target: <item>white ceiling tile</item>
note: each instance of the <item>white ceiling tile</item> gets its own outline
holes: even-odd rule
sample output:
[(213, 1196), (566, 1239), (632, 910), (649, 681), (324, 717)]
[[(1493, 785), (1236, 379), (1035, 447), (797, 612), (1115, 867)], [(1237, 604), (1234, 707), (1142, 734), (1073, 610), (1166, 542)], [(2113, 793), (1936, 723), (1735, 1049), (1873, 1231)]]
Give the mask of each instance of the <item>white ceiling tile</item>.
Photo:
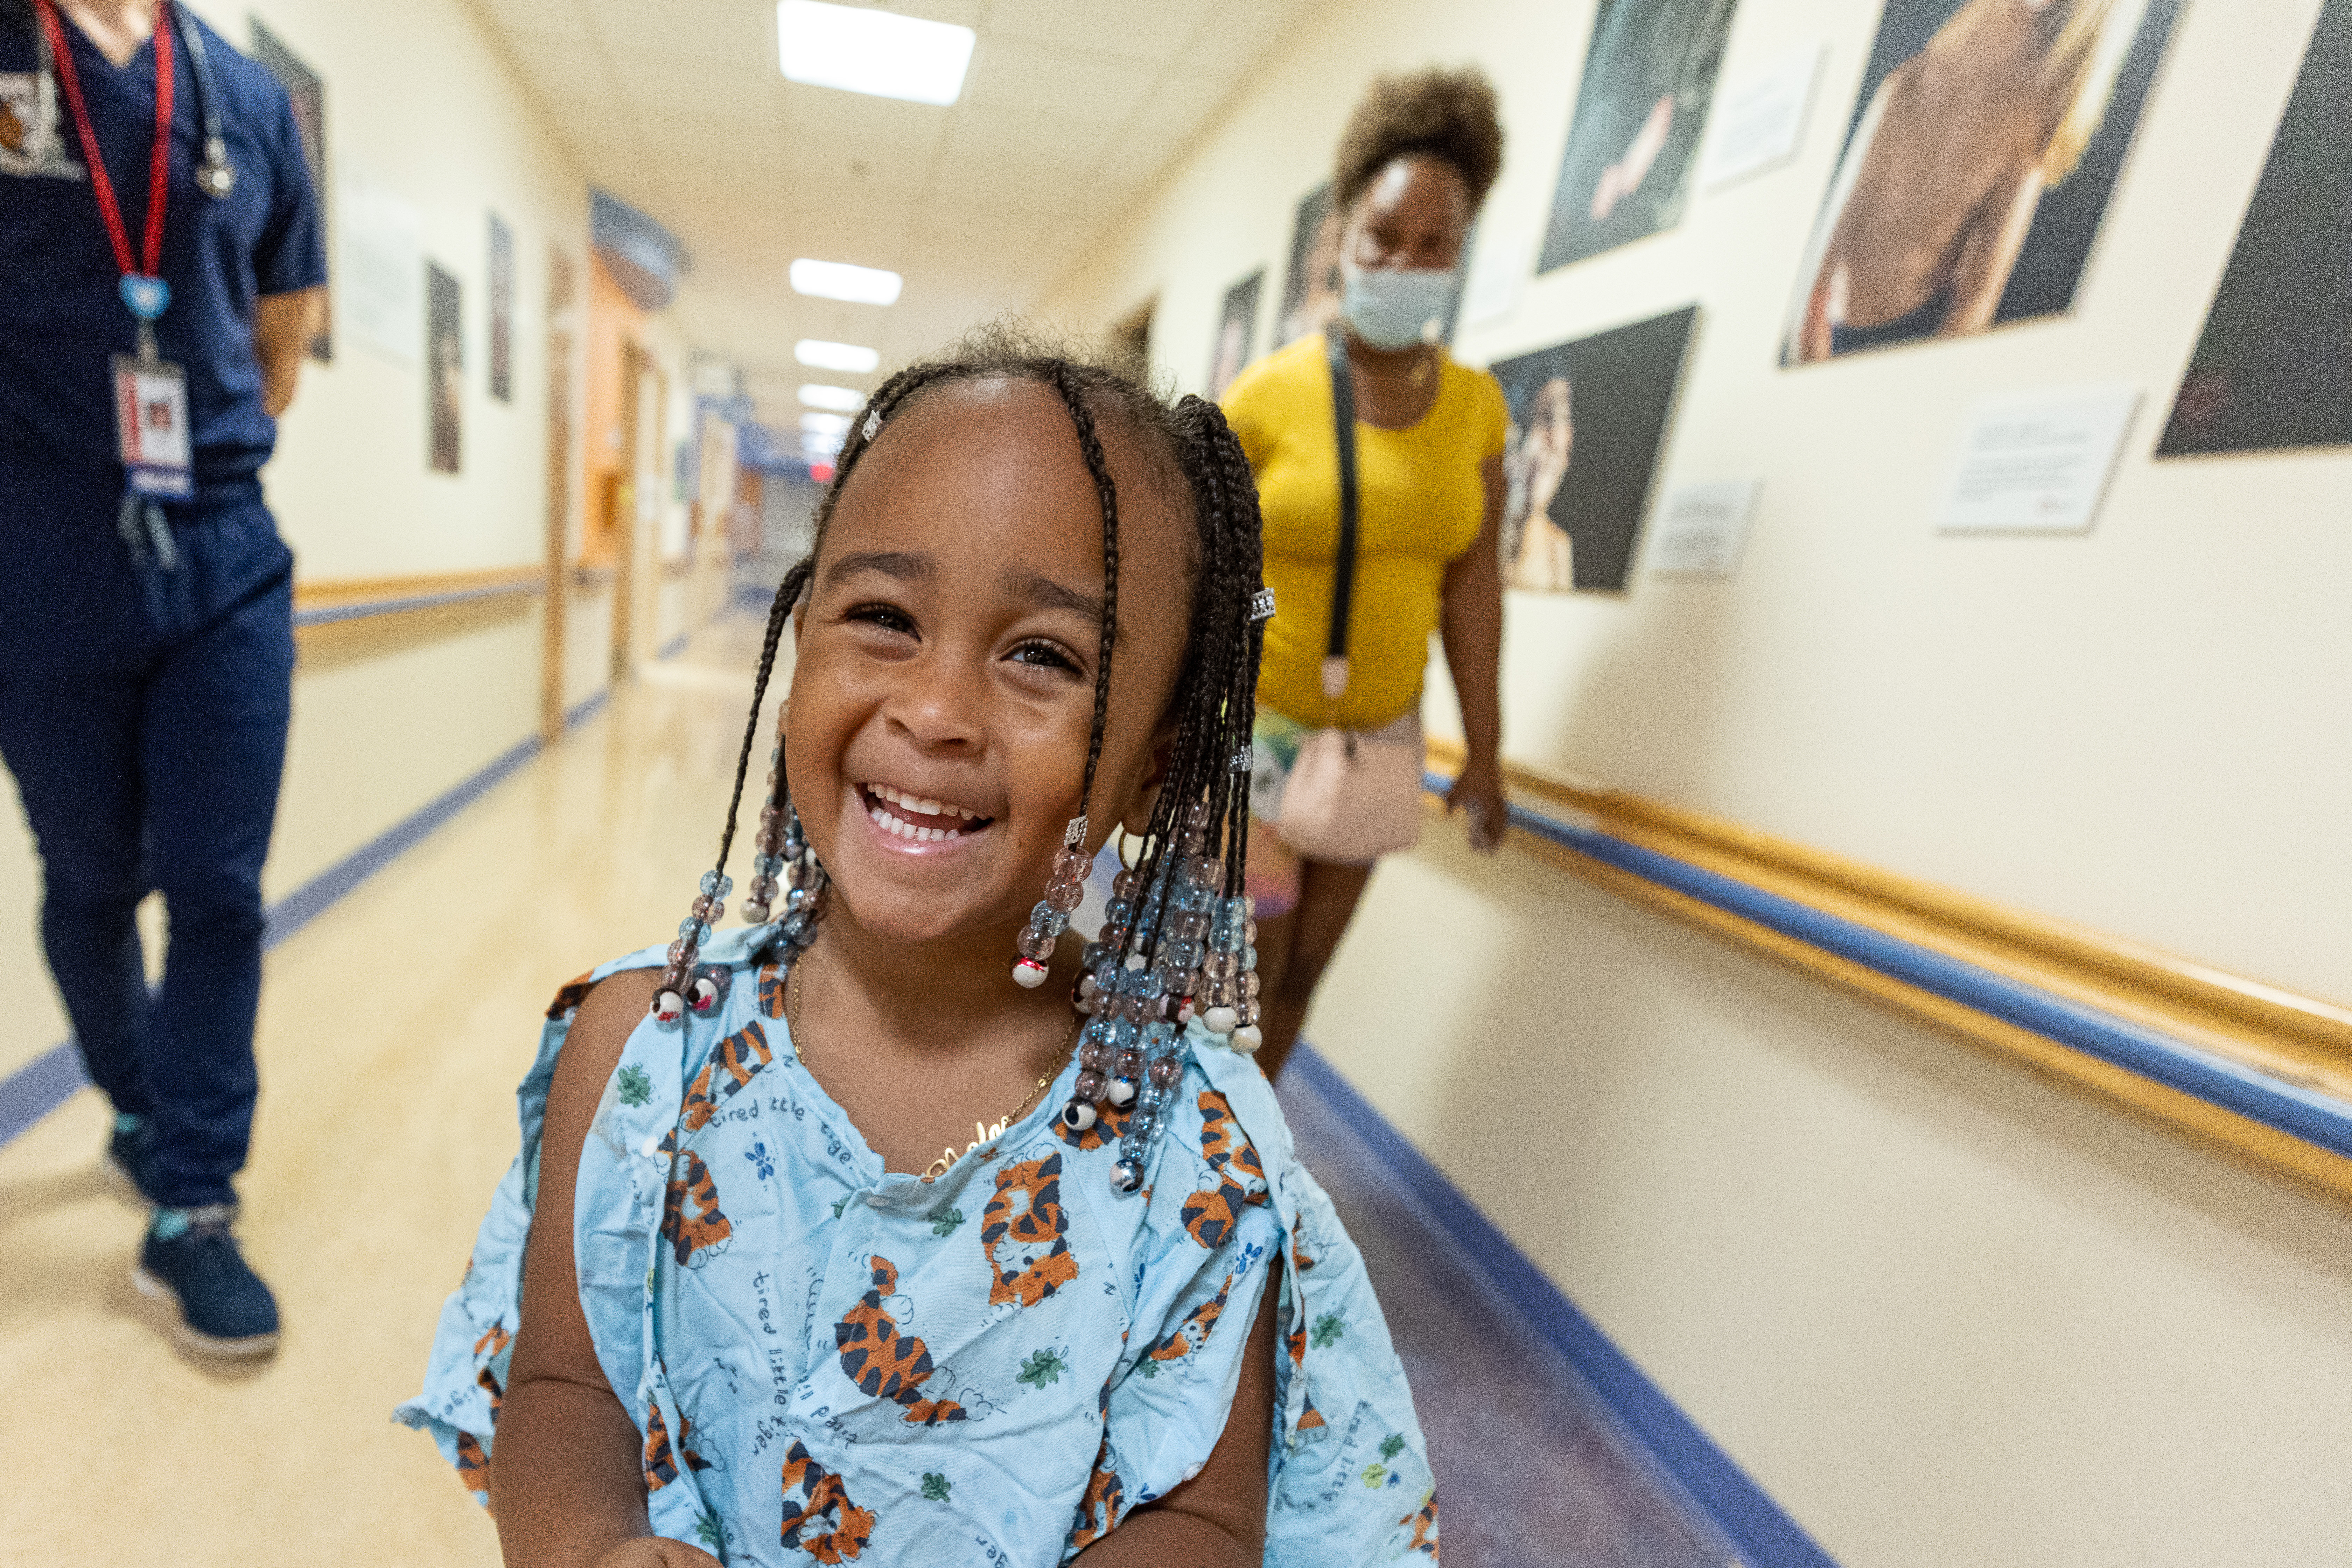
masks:
[(931, 150), (937, 146), (954, 110), (788, 83), (783, 88), (785, 123), (796, 137), (840, 143), (853, 157), (861, 150), (875, 148)]
[(482, 6), (489, 20), (503, 31), (522, 28), (543, 33), (587, 37), (587, 25), (574, 0), (482, 0)]
[(1029, 111), (1048, 103), (1055, 115), (1111, 126), (1124, 123), (1156, 80), (1156, 68), (1135, 61), (1011, 38), (989, 37), (977, 50), (965, 92), (965, 104)]
[(803, 178), (839, 184), (855, 191), (919, 195), (927, 188), (932, 174), (934, 156), (928, 153), (878, 147), (854, 151), (831, 142), (794, 141), (787, 147), (792, 168)]
[(1173, 68), (1162, 74), (1129, 129), (1149, 137), (1165, 138), (1171, 154), (1176, 149), (1173, 144), (1190, 137), (1234, 92), (1235, 84), (1230, 76)]
[(625, 68), (631, 51), (655, 51), (722, 65), (762, 68), (770, 76), (781, 76), (775, 51), (773, 7), (719, 0), (579, 0), (598, 36), (613, 49), (615, 63)]
[(782, 83), (777, 75), (755, 68), (705, 65), (678, 56), (614, 47), (607, 49), (622, 90), (636, 102), (650, 108), (682, 110), (736, 119), (779, 121), (782, 112)]
[(1088, 171), (1101, 161), (1108, 133), (1100, 126), (1036, 111), (1021, 112), (974, 105), (960, 110), (948, 136), (947, 155), (963, 161), (1002, 161), (1072, 173)]
[(743, 126), (729, 120), (687, 112), (641, 110), (636, 121), (647, 147), (658, 155), (691, 160), (716, 168), (783, 169), (791, 164), (793, 143), (782, 129), (771, 125)]
[(1237, 80), (1254, 68), (1269, 49), (1297, 22), (1306, 7), (1307, 0), (1223, 0), (1179, 58), (1178, 63), (1190, 68), (1222, 73)]
[(1071, 173), (996, 158), (978, 158), (952, 153), (941, 158), (930, 189), (935, 198), (951, 193), (955, 200), (1010, 213), (1056, 213), (1067, 203), (1078, 180)]
[(544, 94), (571, 95), (615, 94), (616, 84), (601, 48), (586, 37), (515, 28), (505, 35), (522, 73), (534, 89)]
[(1214, 0), (994, 0), (990, 16), (990, 31), (995, 35), (1158, 61), (1174, 59), (1209, 16)]
[(575, 152), (583, 154), (607, 149), (622, 149), (635, 154), (644, 152), (634, 116), (625, 101), (614, 96), (581, 97), (545, 95), (541, 101), (561, 134)]

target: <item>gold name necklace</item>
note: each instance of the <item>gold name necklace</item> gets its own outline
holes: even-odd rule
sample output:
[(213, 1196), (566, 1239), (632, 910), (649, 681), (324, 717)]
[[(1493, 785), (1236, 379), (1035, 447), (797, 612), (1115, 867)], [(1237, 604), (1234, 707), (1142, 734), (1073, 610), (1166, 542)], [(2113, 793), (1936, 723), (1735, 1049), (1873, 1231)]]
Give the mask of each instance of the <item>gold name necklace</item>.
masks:
[[(928, 1185), (945, 1174), (961, 1157), (1000, 1137), (1029, 1109), (1057, 1076), (1076, 1031), (1078, 1015), (1074, 1008), (1069, 1023), (1044, 1073), (1019, 1103), (992, 1125), (975, 1121), (976, 1138), (960, 1152), (950, 1145), (921, 1173), (920, 1180)], [(804, 1069), (807, 1066), (800, 1018), (803, 962), (797, 960), (793, 963), (787, 1022), (796, 1058)]]

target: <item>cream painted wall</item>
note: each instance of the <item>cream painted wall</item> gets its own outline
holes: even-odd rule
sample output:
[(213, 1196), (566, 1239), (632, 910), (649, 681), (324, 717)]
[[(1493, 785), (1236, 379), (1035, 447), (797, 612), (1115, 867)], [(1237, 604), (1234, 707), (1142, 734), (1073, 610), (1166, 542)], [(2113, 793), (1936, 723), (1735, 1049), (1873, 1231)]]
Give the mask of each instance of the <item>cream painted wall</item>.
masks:
[[(2343, 1001), (2352, 994), (2352, 822), (2339, 805), (2352, 765), (2352, 622), (2340, 612), (2352, 581), (2352, 449), (2164, 461), (2150, 456), (2318, 12), (2318, 0), (2186, 5), (2070, 317), (1789, 373), (1775, 369), (1775, 339), (1875, 28), (1879, 0), (1747, 0), (1736, 16), (1722, 79), (1732, 81), (1807, 40), (1829, 46), (1798, 159), (1717, 194), (1695, 193), (1679, 229), (1531, 280), (1508, 318), (1460, 334), (1463, 357), (1480, 363), (1697, 300), (1703, 310), (1653, 498), (1682, 481), (1761, 476), (1764, 495), (1738, 580), (1727, 584), (1633, 578), (1628, 595), (1510, 596), (1506, 714), (1508, 752)], [(1100, 323), (1156, 295), (1152, 339), (1162, 374), (1199, 385), (1226, 286), (1263, 265), (1259, 343), (1275, 320), (1296, 201), (1328, 175), (1329, 151), (1364, 82), (1377, 70), (1475, 60), (1501, 90), (1509, 146), (1479, 239), (1533, 259), (1594, 14), (1592, 2), (1332, 0), (1309, 15), (1192, 155), (1045, 304)], [(1931, 516), (1972, 400), (2000, 391), (2112, 381), (2135, 384), (2146, 397), (2096, 528), (2085, 538), (1938, 538)]]
[[(2329, 996), (2352, 1001), (2352, 823), (2337, 804), (2352, 770), (2351, 451), (2153, 461), (2150, 456), (2317, 13), (2318, 0), (2187, 4), (2070, 317), (1797, 372), (1775, 369), (1775, 339), (1876, 26), (1879, 0), (1743, 0), (1723, 68), (1727, 83), (1810, 40), (1827, 50), (1797, 160), (1691, 204), (1678, 230), (1533, 280), (1504, 320), (1463, 331), (1456, 352), (1481, 363), (1697, 300), (1703, 310), (1653, 497), (1683, 481), (1760, 476), (1764, 499), (1736, 581), (1679, 584), (1636, 574), (1625, 595), (1510, 596), (1505, 675), (1507, 752)], [(2308, 1188), (1517, 857), (1474, 860), (1449, 826), (1382, 866), (1321, 994), (1307, 1036), (1753, 1475), (1849, 1568), (2340, 1563), (2352, 1512), (2352, 1210)], [(1308, 13), (1187, 158), (1044, 303), (1051, 313), (1104, 324), (1151, 299), (1160, 373), (1197, 388), (1227, 286), (1263, 266), (1259, 345), (1277, 312), (1293, 215), (1375, 71), (1475, 61), (1501, 89), (1510, 147), (1479, 240), (1533, 262), (1594, 16), (1593, 0), (1329, 0)], [(2085, 538), (1941, 539), (1931, 518), (1969, 403), (1992, 392), (2120, 380), (2146, 397), (2096, 528)], [(1441, 662), (1433, 662), (1428, 722), (1458, 732)]]

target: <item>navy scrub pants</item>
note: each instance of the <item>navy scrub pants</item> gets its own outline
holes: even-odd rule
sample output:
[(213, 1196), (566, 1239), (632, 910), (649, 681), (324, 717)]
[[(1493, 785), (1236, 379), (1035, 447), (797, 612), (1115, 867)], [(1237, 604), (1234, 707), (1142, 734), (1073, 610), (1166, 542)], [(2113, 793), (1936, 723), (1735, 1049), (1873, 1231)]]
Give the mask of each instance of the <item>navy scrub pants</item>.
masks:
[[(0, 755), (15, 776), (45, 868), (42, 938), (89, 1076), (120, 1110), (143, 1118), (150, 1140), (151, 1195), (168, 1207), (233, 1202), (232, 1178), (245, 1162), (257, 1085), (253, 1049), (264, 921), (259, 879), (273, 824), (289, 723), (292, 664), (291, 561), (254, 483), (165, 510), (178, 561), (168, 571), (152, 545), (133, 550), (118, 532), (121, 472), (61, 475), (20, 454), (0, 452)], [(164, 893), (170, 932), (163, 987), (150, 996), (133, 910), (151, 889)]]

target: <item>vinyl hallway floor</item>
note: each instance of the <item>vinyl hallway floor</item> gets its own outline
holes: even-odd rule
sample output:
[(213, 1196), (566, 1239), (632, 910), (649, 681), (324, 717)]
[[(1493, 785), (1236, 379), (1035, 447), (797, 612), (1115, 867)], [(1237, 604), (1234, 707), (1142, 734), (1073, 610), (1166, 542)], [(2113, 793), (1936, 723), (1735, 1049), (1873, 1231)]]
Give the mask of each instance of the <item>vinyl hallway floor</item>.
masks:
[[(278, 1355), (252, 1367), (224, 1367), (177, 1352), (127, 1282), (144, 1214), (106, 1186), (97, 1159), (108, 1119), (99, 1095), (83, 1089), (0, 1150), (0, 1382), (17, 1414), (0, 1435), (0, 1563), (198, 1567), (497, 1563), (495, 1532), (425, 1438), (390, 1423), (388, 1411), (417, 1386), (439, 1302), (457, 1281), (487, 1199), (516, 1147), (512, 1089), (530, 1062), (545, 997), (591, 962), (639, 946), (674, 923), (725, 805), (757, 627), (739, 619), (711, 627), (270, 952), (257, 1046), (264, 1084), (240, 1230), (250, 1257), (278, 1293), (288, 1329)], [(1445, 1560), (1455, 1568), (1702, 1568), (1730, 1556), (1672, 1503), (1559, 1360), (1527, 1336), (1337, 1116), (1294, 1073), (1282, 1090), (1301, 1147), (1366, 1253), (1412, 1384), (1439, 1473)]]

